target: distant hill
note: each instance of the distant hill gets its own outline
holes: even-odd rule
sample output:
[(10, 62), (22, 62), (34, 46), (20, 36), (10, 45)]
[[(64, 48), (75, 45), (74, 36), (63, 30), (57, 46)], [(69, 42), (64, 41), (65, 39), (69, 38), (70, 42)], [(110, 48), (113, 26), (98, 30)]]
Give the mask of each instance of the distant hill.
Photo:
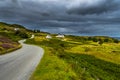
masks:
[(120, 37), (112, 37), (119, 40), (120, 40)]

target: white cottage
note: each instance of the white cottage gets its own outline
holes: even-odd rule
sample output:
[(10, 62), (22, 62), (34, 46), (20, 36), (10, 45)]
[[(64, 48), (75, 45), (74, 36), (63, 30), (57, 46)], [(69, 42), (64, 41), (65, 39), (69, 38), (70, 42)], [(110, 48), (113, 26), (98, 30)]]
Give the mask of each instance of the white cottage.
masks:
[(32, 39), (36, 36), (34, 35), (32, 35), (31, 38)]
[(66, 37), (62, 34), (59, 34), (55, 37), (59, 38), (63, 38)]
[(51, 39), (53, 37), (51, 35), (47, 35), (46, 38), (47, 39)]
[(18, 31), (20, 29), (18, 28), (14, 28), (15, 31)]

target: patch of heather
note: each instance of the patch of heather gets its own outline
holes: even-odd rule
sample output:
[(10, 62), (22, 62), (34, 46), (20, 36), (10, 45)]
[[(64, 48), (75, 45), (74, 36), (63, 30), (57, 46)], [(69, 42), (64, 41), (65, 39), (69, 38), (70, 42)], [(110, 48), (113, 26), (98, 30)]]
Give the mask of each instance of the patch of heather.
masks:
[(0, 42), (5, 43), (11, 43), (13, 42), (9, 39), (4, 37), (0, 37)]
[(2, 46), (1, 47), (5, 48), (6, 49), (14, 48), (14, 46), (10, 44), (4, 43), (0, 45)]

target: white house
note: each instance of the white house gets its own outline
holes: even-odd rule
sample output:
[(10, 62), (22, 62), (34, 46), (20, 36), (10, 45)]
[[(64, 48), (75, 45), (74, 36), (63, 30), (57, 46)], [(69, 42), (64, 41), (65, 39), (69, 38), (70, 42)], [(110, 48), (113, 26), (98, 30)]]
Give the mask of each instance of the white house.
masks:
[(46, 37), (47, 39), (51, 39), (53, 37), (51, 35), (47, 35)]
[(14, 28), (15, 31), (18, 31), (20, 29), (18, 28)]
[(59, 34), (55, 37), (59, 38), (63, 38), (66, 37), (62, 34)]
[(31, 38), (32, 39), (36, 36), (34, 35), (32, 35)]

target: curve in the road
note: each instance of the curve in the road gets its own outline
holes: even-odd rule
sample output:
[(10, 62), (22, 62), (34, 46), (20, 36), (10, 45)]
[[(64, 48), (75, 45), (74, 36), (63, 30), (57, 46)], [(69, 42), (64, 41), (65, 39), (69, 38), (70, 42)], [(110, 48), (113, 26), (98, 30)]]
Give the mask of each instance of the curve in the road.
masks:
[(23, 44), (24, 40), (20, 40), (22, 41), (18, 41), (22, 44), (23, 47), (22, 48), (18, 50), (5, 55), (0, 56), (0, 80), (28, 80), (32, 73), (33, 72), (40, 61), (43, 55), (44, 51), (42, 48), (36, 46), (24, 44), (24, 42)]

